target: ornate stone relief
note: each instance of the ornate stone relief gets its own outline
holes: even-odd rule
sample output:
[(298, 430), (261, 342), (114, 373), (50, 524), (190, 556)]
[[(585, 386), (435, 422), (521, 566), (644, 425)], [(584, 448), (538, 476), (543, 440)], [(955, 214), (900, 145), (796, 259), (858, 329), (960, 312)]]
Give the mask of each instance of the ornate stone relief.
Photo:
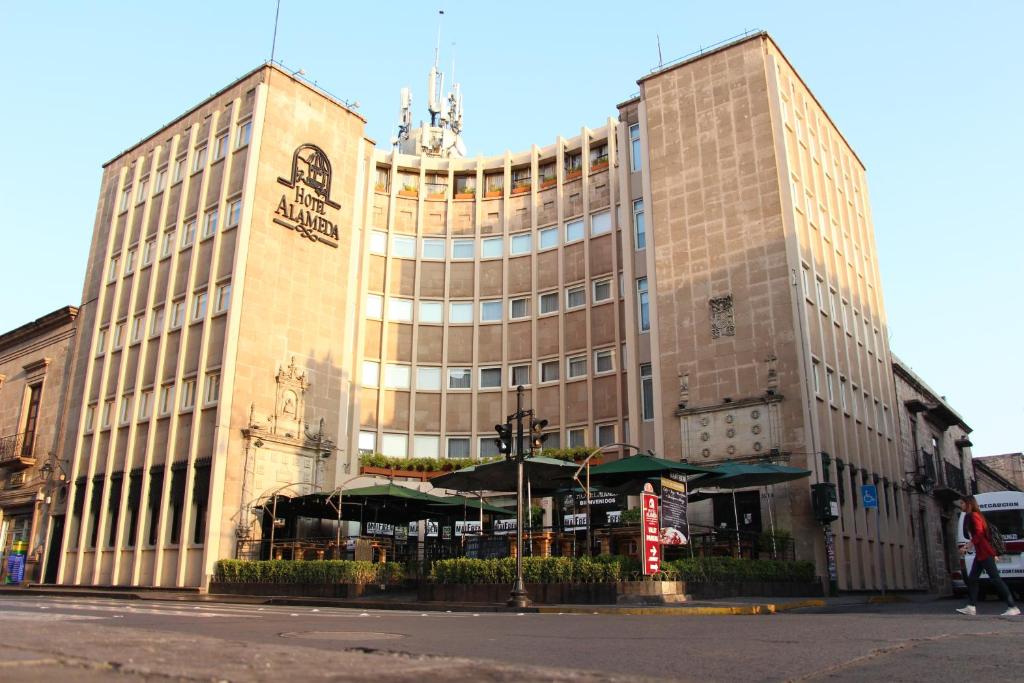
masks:
[(712, 339), (717, 339), (724, 336), (735, 336), (735, 322), (733, 306), (733, 298), (731, 294), (712, 298), (709, 301), (711, 325), (711, 333)]

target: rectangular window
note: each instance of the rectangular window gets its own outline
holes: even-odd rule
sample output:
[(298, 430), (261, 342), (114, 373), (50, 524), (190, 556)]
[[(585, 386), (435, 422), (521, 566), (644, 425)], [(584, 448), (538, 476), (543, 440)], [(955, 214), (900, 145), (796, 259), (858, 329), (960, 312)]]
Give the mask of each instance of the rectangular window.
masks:
[(369, 431), (360, 431), (358, 434), (358, 438), (357, 447), (359, 454), (371, 454), (375, 452), (376, 448), (376, 433)]
[(811, 296), (809, 284), (809, 269), (807, 265), (802, 265), (801, 272), (801, 282), (805, 298), (810, 300)]
[(482, 301), (480, 305), (481, 309), (481, 322), (501, 322), (503, 305), (501, 300), (494, 300), (492, 301)]
[(488, 458), (500, 455), (496, 441), (496, 439), (491, 437), (481, 437), (479, 440), (479, 447), (478, 456), (481, 458)]
[(558, 227), (551, 227), (543, 229), (539, 230), (538, 243), (538, 249), (543, 250), (558, 247)]
[(207, 292), (203, 291), (194, 295), (193, 301), (191, 318), (192, 322), (203, 320), (205, 318), (207, 309), (207, 301), (208, 297)]
[(448, 459), (464, 459), (470, 457), (470, 441), (469, 437), (449, 437), (447, 441), (447, 449), (446, 454)]
[(236, 136), (236, 149), (243, 147), (249, 144), (251, 139), (252, 123), (251, 119), (238, 124)]
[(238, 225), (240, 221), (241, 201), (239, 198), (230, 202), (228, 206), (228, 218), (226, 227), (230, 228)]
[(457, 239), (452, 241), (452, 260), (472, 260), (475, 256), (475, 240)]
[(125, 340), (126, 324), (124, 321), (116, 324), (114, 329), (113, 344), (113, 349), (120, 349), (123, 345)]
[(517, 365), (511, 367), (510, 370), (511, 386), (514, 388), (520, 386), (525, 386), (530, 384), (530, 365)]
[(558, 360), (551, 360), (547, 361), (542, 361), (540, 365), (541, 378), (541, 382), (551, 382), (558, 381), (560, 376), (560, 364)]
[(213, 160), (216, 161), (223, 159), (226, 155), (228, 144), (228, 134), (224, 134), (216, 137), (214, 144), (214, 156)]
[(541, 294), (539, 296), (539, 309), (540, 315), (544, 315), (550, 313), (558, 312), (558, 294), (553, 292)]
[(849, 330), (848, 317), (848, 303), (844, 298), (841, 302), (842, 323), (844, 330)]
[(202, 170), (206, 163), (208, 150), (205, 146), (197, 149), (193, 158), (192, 171), (195, 172)]
[(106, 348), (107, 336), (107, 328), (103, 328), (98, 331), (96, 341), (96, 351), (97, 355), (101, 355), (105, 352)]
[(376, 294), (366, 294), (365, 314), (367, 318), (379, 319), (383, 317), (383, 296)]
[(389, 389), (399, 389), (404, 390), (409, 388), (410, 384), (410, 367), (407, 365), (393, 364), (390, 363), (385, 365), (384, 376), (384, 388)]
[(847, 392), (847, 381), (845, 377), (840, 377), (840, 382), (839, 386), (840, 390), (840, 404), (843, 410), (846, 411), (848, 410)]
[(111, 424), (111, 419), (113, 408), (113, 401), (106, 401), (104, 404), (101, 416), (101, 428), (109, 428)]
[(382, 255), (386, 255), (387, 251), (387, 234), (380, 231), (370, 231), (369, 248), (370, 253)]
[(648, 281), (646, 277), (636, 279), (638, 319), (640, 332), (650, 331), (649, 297), (648, 286)]
[(834, 322), (838, 323), (838, 319), (836, 307), (836, 291), (830, 287), (829, 290), (829, 308), (830, 314)]
[(158, 194), (165, 190), (167, 178), (167, 171), (166, 167), (158, 170), (155, 175), (154, 194)]
[(814, 392), (818, 395), (821, 395), (820, 363), (816, 360), (812, 360), (812, 376)]
[(182, 387), (180, 406), (181, 410), (187, 410), (193, 408), (195, 403), (196, 379), (188, 379), (183, 382)]
[(487, 238), (482, 240), (481, 253), (481, 258), (501, 258), (504, 253), (504, 237), (494, 237), (492, 238)]
[(433, 324), (441, 324), (443, 321), (443, 303), (438, 301), (420, 301), (419, 308), (419, 322), (422, 324), (426, 323)]
[(169, 230), (163, 234), (161, 249), (161, 258), (165, 258), (171, 256), (175, 241), (175, 230)]
[(606, 424), (604, 425), (598, 425), (597, 428), (598, 441), (597, 446), (602, 447), (609, 446), (615, 442), (615, 424)]
[(594, 236), (607, 233), (611, 231), (612, 227), (611, 213), (607, 211), (591, 215), (591, 235)]
[(480, 388), (498, 388), (502, 387), (502, 371), (501, 367), (496, 367), (492, 368), (480, 368)]
[(511, 236), (510, 241), (510, 254), (513, 256), (528, 254), (531, 252), (532, 244), (532, 238), (530, 234), (519, 234)]
[(84, 429), (87, 434), (92, 431), (94, 427), (96, 405), (90, 405), (86, 408)]
[(585, 377), (587, 373), (587, 357), (583, 355), (568, 358), (567, 363), (568, 371), (567, 375), (569, 379)]
[(565, 224), (565, 243), (568, 243), (584, 239), (584, 224), (583, 220), (574, 220)]
[(129, 395), (124, 395), (121, 400), (119, 412), (119, 422), (122, 426), (129, 423), (132, 411), (132, 397)]
[(412, 322), (413, 314), (413, 300), (390, 297), (387, 304), (387, 317), (390, 321), (401, 322)]
[(834, 371), (830, 368), (826, 368), (826, 382), (827, 396), (830, 403), (835, 403), (834, 384)]
[(390, 434), (384, 433), (381, 439), (381, 453), (387, 456), (399, 458), (403, 458), (407, 457), (408, 443), (408, 436), (405, 434)]
[(646, 236), (643, 199), (633, 201), (633, 222), (635, 249), (640, 250), (646, 248)]
[(509, 311), (510, 319), (514, 320), (529, 317), (529, 298), (525, 298), (510, 299), (510, 309)]
[(392, 239), (392, 256), (400, 258), (406, 258), (413, 259), (416, 255), (416, 237), (407, 237), (395, 235)]
[(376, 361), (365, 360), (362, 362), (361, 375), (361, 384), (365, 387), (377, 387), (379, 382), (379, 377), (380, 363)]
[(219, 400), (220, 386), (220, 377), (219, 373), (211, 373), (206, 375), (204, 389), (204, 405), (208, 406), (216, 404)]
[(185, 167), (185, 158), (183, 157), (176, 160), (174, 165), (173, 182), (177, 183), (183, 180)]
[(640, 140), (640, 128), (639, 124), (632, 124), (629, 128), (630, 151), (631, 171), (636, 172), (642, 170), (642, 164)]
[(604, 279), (602, 280), (595, 280), (593, 283), (593, 302), (598, 303), (610, 300), (612, 298), (611, 281), (610, 279)]
[(152, 263), (155, 250), (155, 240), (147, 240), (143, 246), (142, 257), (142, 266), (147, 266)]
[(445, 259), (446, 249), (445, 239), (433, 239), (425, 238), (422, 242), (422, 258), (426, 259), (441, 260)]
[(424, 390), (437, 391), (441, 389), (440, 383), (441, 371), (440, 367), (426, 367), (422, 366), (417, 368), (417, 390)]
[(222, 313), (228, 310), (230, 304), (231, 288), (231, 283), (226, 283), (217, 286), (215, 290), (215, 313)]
[(571, 428), (567, 430), (568, 442), (568, 448), (581, 448), (586, 446), (586, 432), (585, 428)]
[(115, 256), (110, 259), (108, 267), (108, 281), (112, 282), (116, 280), (119, 274), (120, 257)]
[(141, 204), (145, 202), (147, 198), (148, 194), (148, 180), (149, 179), (145, 178), (140, 181), (138, 188), (136, 199), (137, 204)]
[(648, 363), (640, 365), (640, 370), (642, 397), (642, 419), (645, 421), (650, 421), (654, 419), (654, 399), (653, 380), (652, 365)]
[(160, 415), (169, 415), (172, 409), (174, 402), (174, 387), (170, 384), (166, 384), (161, 386), (160, 390), (158, 411)]
[(449, 317), (449, 323), (454, 324), (473, 323), (473, 304), (470, 302), (450, 302)]
[(135, 267), (136, 257), (136, 248), (131, 248), (126, 252), (125, 263), (125, 268), (124, 270), (125, 274), (129, 274), (133, 272)]
[(141, 342), (144, 334), (144, 324), (145, 320), (144, 316), (137, 316), (132, 320), (131, 335), (131, 342), (136, 343)]
[(440, 437), (435, 435), (414, 435), (412, 457), (439, 458), (439, 445)]
[(594, 351), (594, 359), (595, 373), (604, 373), (614, 371), (614, 366), (613, 351), (610, 349), (606, 349), (602, 350)]
[(130, 205), (131, 199), (132, 191), (130, 187), (123, 189), (121, 196), (119, 208), (120, 211), (126, 211)]
[(180, 246), (183, 249), (192, 245), (195, 239), (196, 221), (192, 219), (185, 222)]
[(574, 286), (566, 289), (566, 301), (567, 309), (571, 309), (580, 307), (586, 305), (586, 288), (583, 286)]
[(448, 368), (448, 389), (471, 389), (471, 368)]

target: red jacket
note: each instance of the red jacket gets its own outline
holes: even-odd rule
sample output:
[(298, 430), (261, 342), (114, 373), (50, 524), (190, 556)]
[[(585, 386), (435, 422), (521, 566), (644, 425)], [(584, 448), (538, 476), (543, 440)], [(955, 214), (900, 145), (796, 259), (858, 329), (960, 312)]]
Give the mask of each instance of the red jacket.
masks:
[(982, 514), (976, 512), (972, 512), (967, 517), (965, 524), (969, 537), (975, 549), (975, 561), (983, 561), (997, 556), (988, 538), (988, 525)]

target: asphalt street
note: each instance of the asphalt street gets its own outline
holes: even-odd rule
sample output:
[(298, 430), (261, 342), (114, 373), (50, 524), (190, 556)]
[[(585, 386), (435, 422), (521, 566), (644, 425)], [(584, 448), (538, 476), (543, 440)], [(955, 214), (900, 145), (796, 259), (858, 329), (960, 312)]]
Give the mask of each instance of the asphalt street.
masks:
[(660, 616), (421, 612), (54, 597), (27, 596), (0, 597), (0, 680), (273, 680), (292, 679), (402, 681), (421, 680), (513, 681), (534, 680), (886, 680), (1019, 680), (1024, 666), (1024, 618), (998, 618), (999, 606), (991, 602), (980, 606), (985, 615), (970, 619), (952, 612), (958, 604), (948, 600), (882, 605), (847, 605), (763, 616)]

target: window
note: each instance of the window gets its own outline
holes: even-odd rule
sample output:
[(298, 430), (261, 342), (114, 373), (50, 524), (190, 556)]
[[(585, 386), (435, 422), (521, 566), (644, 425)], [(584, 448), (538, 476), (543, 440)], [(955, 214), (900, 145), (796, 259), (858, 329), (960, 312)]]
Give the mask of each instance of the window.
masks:
[(601, 373), (612, 372), (614, 369), (613, 350), (609, 349), (602, 350), (594, 351), (594, 357), (595, 373)]
[(165, 167), (158, 170), (155, 175), (154, 194), (159, 194), (166, 188), (167, 170)]
[(180, 328), (184, 321), (184, 301), (174, 301), (171, 306), (170, 329)]
[(183, 232), (180, 245), (182, 249), (186, 248), (192, 245), (195, 237), (196, 223), (195, 219), (190, 219), (183, 225)]
[(120, 349), (123, 345), (125, 340), (126, 322), (121, 322), (116, 324), (114, 329), (113, 346), (114, 349)]
[(123, 189), (121, 196), (119, 207), (119, 210), (123, 212), (127, 210), (130, 204), (132, 191), (130, 187)]
[(207, 292), (203, 291), (194, 295), (193, 300), (191, 319), (194, 322), (204, 319), (207, 311), (207, 302), (208, 296)]
[(215, 313), (222, 313), (227, 311), (230, 303), (231, 289), (231, 283), (227, 283), (216, 286), (215, 290)]
[(571, 287), (566, 289), (566, 301), (567, 309), (571, 309), (580, 307), (586, 305), (586, 288), (582, 286)]
[(474, 240), (458, 239), (453, 240), (452, 255), (452, 260), (470, 260), (474, 258), (475, 254), (475, 244)]
[(142, 266), (147, 266), (152, 263), (156, 245), (154, 240), (147, 240), (143, 246), (142, 257)]
[(849, 333), (848, 314), (848, 304), (846, 300), (842, 298), (841, 303), (842, 324), (844, 329)]
[(413, 449), (412, 456), (417, 457), (438, 458), (439, 454), (439, 436), (429, 435), (415, 435), (413, 441)]
[(108, 281), (112, 282), (116, 280), (119, 274), (120, 257), (115, 256), (110, 259), (108, 267)]
[(103, 328), (98, 331), (96, 341), (96, 345), (97, 355), (101, 355), (105, 352), (107, 339), (107, 328)]
[(104, 404), (101, 416), (101, 428), (109, 428), (111, 424), (111, 419), (113, 408), (113, 401), (108, 400)]
[(192, 171), (197, 172), (201, 170), (205, 166), (208, 152), (207, 148), (204, 146), (197, 150), (193, 158)]
[(608, 210), (591, 216), (591, 235), (594, 236), (610, 232), (612, 227), (611, 214)]
[(238, 225), (240, 221), (241, 201), (239, 198), (230, 202), (228, 206), (228, 218), (226, 227), (230, 228)]
[(638, 319), (640, 332), (646, 332), (650, 330), (649, 296), (648, 287), (648, 281), (646, 277), (636, 279)]
[(612, 299), (611, 288), (611, 279), (604, 279), (602, 280), (595, 280), (593, 283), (593, 303), (599, 303)]
[(129, 274), (133, 272), (135, 267), (136, 257), (137, 252), (135, 248), (131, 248), (126, 252), (125, 263), (125, 274)]
[(511, 385), (513, 388), (530, 384), (530, 365), (517, 365), (510, 368)]
[(847, 381), (845, 377), (840, 377), (840, 381), (839, 385), (840, 391), (840, 405), (844, 411), (848, 411), (847, 392)]
[(158, 410), (160, 415), (168, 415), (172, 409), (174, 401), (174, 387), (170, 384), (164, 384), (160, 389)]
[(601, 447), (609, 446), (615, 442), (615, 425), (613, 424), (597, 425), (597, 445)]
[(218, 221), (218, 210), (215, 208), (204, 213), (202, 237), (204, 239), (212, 237), (216, 233)]
[(503, 305), (501, 300), (494, 300), (492, 301), (481, 301), (481, 322), (500, 322), (502, 319)]
[(509, 317), (513, 320), (525, 318), (529, 316), (529, 298), (518, 298), (510, 300), (510, 306)]
[(486, 458), (498, 456), (500, 455), (497, 443), (496, 444), (497, 439), (490, 437), (481, 437), (479, 440), (479, 449), (478, 454), (480, 458)]
[(829, 290), (829, 310), (833, 320), (838, 325), (838, 319), (836, 307), (836, 290), (830, 287)]
[(416, 252), (416, 238), (412, 237), (407, 237), (394, 235), (392, 245), (392, 256), (402, 258), (415, 258)]
[(816, 277), (815, 280), (815, 290), (816, 302), (824, 314), (825, 310), (824, 307), (826, 303), (825, 299), (823, 295), (823, 279)]
[(161, 258), (165, 258), (171, 256), (175, 240), (175, 230), (169, 230), (163, 234), (161, 249)]
[(427, 390), (436, 391), (441, 389), (440, 385), (441, 369), (438, 367), (417, 367), (417, 390)]
[(581, 427), (579, 428), (571, 428), (567, 430), (568, 442), (568, 448), (580, 448), (586, 445), (586, 429)]
[(219, 400), (220, 386), (220, 377), (219, 373), (211, 373), (206, 375), (204, 389), (204, 405), (208, 406), (216, 404)]
[(819, 395), (821, 394), (820, 365), (818, 360), (814, 359), (812, 361), (812, 376), (814, 392)]
[(856, 385), (851, 385), (851, 392), (850, 401), (851, 411), (854, 418), (859, 421), (860, 420), (858, 410), (858, 389)]
[(646, 236), (643, 200), (635, 200), (633, 203), (633, 223), (635, 250), (646, 249)]
[(251, 119), (237, 124), (236, 143), (235, 145), (236, 149), (243, 147), (249, 144), (251, 139), (252, 123)]
[(448, 368), (448, 389), (471, 389), (471, 368)]
[(553, 292), (541, 294), (539, 296), (539, 310), (541, 315), (557, 312), (558, 310), (558, 294)]
[(593, 167), (600, 164), (607, 164), (608, 160), (608, 147), (606, 142), (600, 142), (602, 143), (592, 144), (590, 148), (590, 160), (591, 170), (594, 170)]
[(447, 458), (452, 459), (464, 459), (470, 457), (470, 439), (467, 437), (449, 437), (447, 441)]
[(640, 369), (642, 400), (642, 419), (645, 421), (650, 421), (654, 419), (654, 399), (653, 380), (652, 365), (648, 363), (641, 364)]
[(383, 296), (376, 294), (366, 294), (365, 317), (379, 319), (383, 317)]
[(128, 424), (132, 413), (132, 397), (129, 395), (123, 395), (119, 408), (119, 423), (122, 425)]
[(551, 227), (543, 229), (539, 230), (538, 245), (538, 249), (543, 250), (556, 247), (558, 246), (558, 227)]
[(390, 321), (403, 322), (411, 322), (413, 315), (413, 301), (408, 299), (404, 299), (392, 297), (388, 299), (387, 310), (387, 317)]
[(583, 220), (575, 220), (565, 224), (565, 242), (568, 243), (583, 239), (584, 235), (584, 224)]
[(419, 323), (428, 323), (439, 324), (443, 322), (443, 303), (436, 301), (420, 301), (419, 310)]
[(401, 458), (407, 457), (408, 441), (408, 436), (405, 434), (390, 434), (386, 433), (382, 434), (381, 445), (381, 453), (387, 456)]
[(223, 159), (225, 157), (228, 145), (228, 136), (226, 133), (216, 137), (214, 144), (214, 156), (213, 160), (216, 161)]
[(579, 356), (570, 357), (567, 362), (569, 379), (585, 377), (587, 373), (587, 357), (583, 355)]
[(148, 178), (145, 178), (140, 181), (137, 192), (136, 199), (136, 204), (141, 204), (145, 202), (147, 198), (148, 192), (148, 187), (149, 183)]
[(380, 362), (365, 360), (362, 362), (361, 381), (362, 386), (367, 387), (377, 387), (379, 382), (379, 378)]
[(826, 368), (826, 380), (827, 396), (830, 403), (835, 403), (834, 386), (834, 371), (830, 368)]
[(393, 364), (390, 363), (385, 365), (384, 378), (384, 388), (389, 389), (408, 389), (410, 385), (410, 367), (407, 365)]
[(449, 317), (449, 323), (456, 324), (473, 322), (473, 304), (470, 302), (450, 302)]
[(442, 260), (445, 258), (446, 248), (445, 239), (423, 239), (422, 244), (422, 258), (427, 259)]
[(183, 382), (181, 396), (180, 406), (181, 410), (187, 410), (194, 407), (195, 401), (196, 379), (188, 379)]
[(86, 409), (85, 416), (85, 420), (84, 429), (86, 433), (90, 432), (93, 430), (95, 419), (95, 413), (96, 405), (89, 405)]
[(358, 434), (357, 448), (360, 454), (372, 454), (376, 449), (376, 436), (375, 432), (365, 431), (360, 431)]
[(479, 385), (481, 389), (488, 388), (500, 388), (502, 385), (502, 371), (501, 367), (496, 367), (492, 368), (480, 368), (480, 383)]
[(530, 234), (519, 234), (517, 235), (513, 235), (510, 239), (510, 254), (513, 256), (528, 254), (531, 252), (532, 244)]
[(184, 176), (185, 164), (185, 158), (183, 157), (176, 160), (174, 165), (173, 182), (176, 183), (182, 181)]
[(551, 382), (558, 381), (560, 376), (560, 364), (558, 360), (551, 360), (547, 361), (542, 361), (540, 365), (541, 378), (541, 382)]
[(380, 231), (370, 231), (369, 247), (369, 251), (376, 254), (385, 255), (387, 251), (387, 234)]
[(482, 245), (481, 258), (502, 258), (504, 251), (504, 238), (502, 237), (486, 238), (482, 240)]
[(135, 317), (132, 322), (131, 333), (131, 343), (137, 343), (142, 340), (144, 333), (144, 325), (145, 319), (143, 314)]
[(640, 129), (639, 124), (632, 124), (629, 128), (631, 171), (635, 172), (642, 170), (642, 163), (640, 141)]

